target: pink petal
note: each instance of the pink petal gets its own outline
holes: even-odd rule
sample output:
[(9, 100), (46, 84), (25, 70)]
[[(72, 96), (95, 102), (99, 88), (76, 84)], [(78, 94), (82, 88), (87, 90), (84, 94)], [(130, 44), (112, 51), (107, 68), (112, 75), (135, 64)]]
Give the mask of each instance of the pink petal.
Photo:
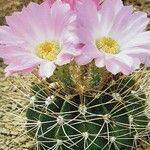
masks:
[(82, 50), (80, 55), (75, 58), (75, 61), (79, 64), (83, 65), (87, 64), (93, 60), (95, 58), (96, 58), (100, 57), (100, 53), (97, 49), (93, 44), (88, 44), (90, 45), (85, 45), (84, 48), (83, 46), (81, 50)]
[(64, 2), (69, 4), (72, 10), (75, 10), (76, 8), (76, 4), (78, 0), (61, 0)]
[[(33, 67), (22, 70), (21, 69), (19, 73), (20, 73), (25, 75), (33, 73), (32, 72), (35, 67), (34, 65)], [(4, 75), (9, 76), (11, 75), (18, 72), (17, 70), (15, 73), (14, 69), (13, 71), (6, 68), (5, 71), (6, 74)]]
[(95, 65), (100, 68), (105, 66), (104, 58), (96, 58), (95, 61)]
[(57, 59), (55, 62), (55, 64), (59, 65), (60, 66), (64, 65), (68, 63), (71, 63), (69, 62), (73, 59), (73, 55), (69, 54), (61, 54)]
[(77, 24), (80, 28), (81, 27), (85, 28), (85, 30), (89, 30), (87, 31), (92, 33), (94, 31), (98, 24), (98, 19), (97, 8), (93, 2), (92, 0), (85, 0), (83, 4), (79, 6), (78, 6), (77, 10), (78, 8), (77, 15)]
[(32, 54), (30, 52), (25, 50), (26, 49), (22, 49), (16, 46), (0, 46), (0, 57), (10, 59), (8, 58), (13, 59), (13, 57), (17, 57), (20, 56), (21, 57), (25, 56), (29, 56)]
[(150, 67), (150, 55), (148, 56), (142, 57), (142, 55), (140, 59), (143, 64), (145, 64), (146, 67)]
[(10, 45), (18, 45), (24, 43), (24, 41), (23, 40), (18, 38), (18, 37), (14, 35), (8, 26), (1, 26), (0, 29), (0, 45), (7, 45), (5, 44)]
[(45, 0), (49, 5), (51, 7), (56, 0)]
[(40, 64), (39, 69), (39, 75), (44, 78), (52, 76), (54, 71), (56, 67), (54, 63), (52, 62), (42, 62), (44, 63)]
[(125, 6), (121, 8), (120, 8), (114, 19), (113, 24), (109, 33), (110, 35), (115, 37), (119, 39), (119, 37), (116, 37), (116, 34), (119, 35), (116, 33), (121, 32), (122, 32), (127, 25), (128, 24), (128, 20), (129, 20), (131, 15), (133, 11), (133, 7), (129, 6)]
[[(137, 37), (135, 37), (129, 41), (128, 40), (128, 44), (124, 45), (126, 44), (122, 45), (122, 47), (120, 48), (125, 49), (131, 49), (132, 47), (136, 47), (144, 45), (146, 45), (150, 44), (150, 31), (146, 31), (141, 33), (140, 33), (135, 36)], [(137, 49), (138, 51), (138, 48)]]
[(106, 69), (110, 72), (115, 75), (120, 72), (121, 72), (120, 69), (120, 67), (118, 63), (116, 65), (116, 63), (112, 61), (108, 61), (104, 64), (106, 65)]
[(118, 2), (118, 0), (105, 0), (102, 5), (100, 11), (99, 9), (99, 13), (101, 16), (100, 25), (101, 35), (107, 35), (109, 31), (110, 30), (113, 23), (113, 20), (115, 16), (117, 10), (118, 12), (120, 8), (120, 4), (119, 6), (117, 6)]
[(30, 59), (26, 58), (23, 58), (19, 60), (19, 58), (15, 58), (17, 59), (12, 61), (13, 60), (5, 60), (9, 62), (9, 66), (5, 68), (6, 75), (10, 75), (14, 73), (19, 72), (25, 73), (30, 70), (30, 71), (37, 67), (39, 63), (38, 61), (34, 61), (33, 59), (29, 58)]
[(84, 55), (77, 56), (75, 59), (75, 60), (78, 65), (85, 65), (89, 63), (94, 59), (88, 56), (83, 54)]
[(139, 69), (140, 65), (140, 60), (136, 58), (125, 55), (120, 55), (122, 56), (118, 56), (112, 60), (115, 62), (120, 66), (120, 72), (121, 72), (126, 75), (127, 75), (133, 72), (134, 70)]
[[(67, 3), (69, 4), (71, 9), (74, 10), (76, 10), (77, 4), (81, 4), (84, 0), (62, 0), (62, 2)], [(93, 1), (96, 5), (99, 10), (102, 3), (104, 0), (93, 0)], [(51, 8), (52, 4), (57, 0), (44, 0), (49, 3), (49, 4)]]

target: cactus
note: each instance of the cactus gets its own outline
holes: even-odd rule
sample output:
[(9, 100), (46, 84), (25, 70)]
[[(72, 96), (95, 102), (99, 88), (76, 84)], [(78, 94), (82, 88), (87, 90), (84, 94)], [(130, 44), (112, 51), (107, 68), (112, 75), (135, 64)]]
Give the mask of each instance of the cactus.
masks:
[[(15, 13), (5, 19), (8, 26), (2, 26), (0, 29), (0, 56), (6, 61), (7, 67), (5, 71), (8, 76), (18, 72), (24, 74), (32, 73), (38, 78), (38, 82), (33, 80), (30, 96), (30, 103), (26, 108), (26, 115), (27, 119), (26, 128), (29, 135), (35, 139), (38, 150), (136, 150), (142, 141), (150, 145), (149, 136), (149, 119), (147, 113), (148, 111), (146, 101), (147, 97), (142, 88), (140, 80), (144, 77), (142, 70), (134, 71), (140, 69), (140, 65), (150, 66), (149, 60), (150, 56), (149, 47), (149, 32), (146, 32), (146, 27), (149, 21), (146, 15), (141, 12), (137, 12), (131, 7), (124, 7), (121, 0), (115, 1), (110, 0), (104, 1), (91, 0), (78, 2), (65, 0), (46, 0), (40, 5), (32, 3), (20, 12)], [(22, 5), (21, 0), (18, 0), (17, 3), (9, 2), (7, 9), (13, 6), (15, 10), (20, 9)], [(42, 0), (32, 0), (40, 3)], [(31, 0), (26, 0), (26, 4)], [(0, 17), (4, 18), (4, 14)], [(128, 74), (132, 75), (126, 76)]]
[(27, 108), (26, 115), (28, 119), (26, 127), (29, 134), (37, 140), (37, 149), (42, 150), (114, 150), (135, 150), (141, 141), (148, 143), (148, 133), (147, 129), (149, 120), (145, 112), (146, 105), (145, 101), (146, 97), (145, 93), (141, 90), (140, 85), (141, 74), (134, 76), (132, 75), (127, 77), (120, 74), (113, 76), (104, 69), (98, 69), (92, 63), (86, 66), (79, 66), (72, 64), (61, 67), (58, 68), (50, 79), (41, 80), (40, 84), (34, 83), (32, 87), (32, 93), (29, 107)]

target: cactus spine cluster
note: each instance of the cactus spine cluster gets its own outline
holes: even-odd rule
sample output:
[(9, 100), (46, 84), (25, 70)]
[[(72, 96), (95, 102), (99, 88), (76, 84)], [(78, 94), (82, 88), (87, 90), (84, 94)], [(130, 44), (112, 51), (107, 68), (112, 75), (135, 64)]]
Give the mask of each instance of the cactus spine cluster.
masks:
[(141, 141), (146, 141), (148, 144), (148, 133), (147, 129), (149, 120), (145, 113), (146, 106), (145, 101), (146, 97), (144, 93), (140, 88), (138, 80), (139, 77), (130, 76), (126, 77), (120, 74), (114, 76), (110, 74), (104, 69), (98, 69), (92, 63), (87, 66), (77, 66), (73, 64), (60, 67), (56, 70), (54, 75), (50, 79), (42, 80), (41, 83), (34, 83), (32, 87), (32, 96), (30, 102), (30, 106), (27, 108), (26, 115), (28, 119), (26, 126), (29, 134), (37, 140), (37, 149), (42, 150), (136, 150)]

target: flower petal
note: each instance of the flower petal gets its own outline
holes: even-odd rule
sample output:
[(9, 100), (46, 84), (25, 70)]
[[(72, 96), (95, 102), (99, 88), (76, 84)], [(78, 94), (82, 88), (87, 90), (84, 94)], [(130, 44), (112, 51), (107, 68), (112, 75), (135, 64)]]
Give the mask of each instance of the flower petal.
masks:
[(45, 62), (41, 64), (40, 63), (39, 70), (39, 75), (44, 78), (46, 78), (47, 76), (47, 78), (53, 75), (54, 69), (55, 71), (56, 65), (52, 62)]
[(95, 61), (95, 65), (100, 68), (105, 66), (105, 63), (103, 58), (96, 58)]

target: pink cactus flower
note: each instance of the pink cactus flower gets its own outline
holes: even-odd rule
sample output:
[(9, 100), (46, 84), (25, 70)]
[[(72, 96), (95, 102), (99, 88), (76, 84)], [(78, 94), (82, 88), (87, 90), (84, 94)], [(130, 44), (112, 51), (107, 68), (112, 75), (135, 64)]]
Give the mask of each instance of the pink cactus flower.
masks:
[(70, 11), (70, 7), (66, 4), (65, 4), (60, 1), (56, 1), (50, 8), (48, 2), (44, 2), (41, 4), (31, 3), (25, 8), (21, 12), (17, 12), (10, 16), (6, 17), (6, 21), (9, 26), (0, 26), (0, 57), (4, 58), (4, 60), (8, 65), (6, 69), (6, 75), (10, 75), (17, 72), (27, 73), (31, 73), (34, 68), (39, 68), (39, 75), (43, 77), (50, 77), (55, 69), (57, 65), (63, 65), (70, 62), (74, 55), (77, 55), (77, 52), (74, 47), (74, 42), (76, 41), (76, 37), (74, 33), (74, 23), (75, 19), (74, 15)]
[(146, 31), (146, 27), (149, 22), (146, 13), (141, 12), (139, 11), (135, 11), (132, 6), (123, 6), (122, 0), (105, 0), (102, 5), (100, 10), (98, 10), (92, 0), (85, 0), (83, 4), (78, 8), (77, 17), (77, 34), (80, 40), (80, 43), (84, 43), (85, 46), (82, 49), (82, 55), (76, 57), (76, 62), (80, 65), (84, 65), (90, 63), (94, 59), (97, 67), (106, 67), (109, 72), (116, 74), (120, 72), (127, 75), (139, 68), (141, 63), (145, 63), (149, 66), (150, 52), (150, 36), (150, 31)]

